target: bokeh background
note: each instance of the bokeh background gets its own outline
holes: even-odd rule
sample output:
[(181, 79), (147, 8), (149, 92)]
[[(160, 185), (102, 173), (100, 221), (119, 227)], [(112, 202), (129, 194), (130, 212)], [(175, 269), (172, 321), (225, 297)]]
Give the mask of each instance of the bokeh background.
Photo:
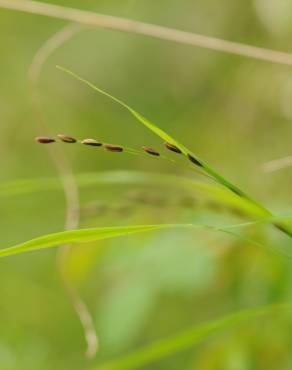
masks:
[[(37, 252), (0, 260), (0, 370), (68, 370), (80, 370), (124, 354), (140, 346), (200, 323), (245, 308), (291, 300), (291, 259), (211, 231), (180, 231), (176, 230), (137, 235), (76, 247), (67, 262), (68, 273), (92, 313), (100, 341), (100, 352), (91, 364), (84, 358), (85, 344), (81, 325), (64, 291), (56, 265), (56, 250)], [(265, 162), (291, 154), (292, 118), (292, 69), (288, 67), (116, 31), (84, 29), (53, 53), (46, 62), (40, 78), (40, 94), (44, 118), (53, 134), (64, 133), (80, 138), (91, 137), (132, 147), (147, 145), (163, 150), (161, 141), (136, 122), (126, 111), (55, 68), (56, 64), (67, 67), (119, 97), (170, 133), (232, 181), (275, 212), (288, 212), (292, 207), (291, 189), (292, 171), (288, 168), (272, 173), (265, 173), (262, 166)], [(0, 9), (0, 181), (4, 183), (21, 179), (56, 177), (58, 173), (45, 147), (35, 144), (34, 136), (45, 133), (32, 109), (28, 72), (35, 54), (48, 38), (67, 24), (63, 21)], [(210, 0), (159, 1), (139, 0), (57, 1), (53, 3), (150, 22), (240, 42), (286, 51), (291, 50), (292, 22), (292, 3), (287, 0), (214, 1)], [(237, 326), (191, 349), (149, 365), (146, 369), (254, 370), (291, 369), (291, 321), (285, 314)], [(106, 226), (171, 222), (189, 222), (221, 216), (214, 207), (169, 189), (125, 186), (80, 188), (82, 207), (81, 227)], [(1, 197), (0, 216), (1, 247), (7, 247), (40, 235), (63, 230), (66, 210), (64, 195), (61, 190)], [(189, 176), (205, 181), (180, 163), (175, 166), (167, 162), (122, 154), (107, 153), (76, 145), (63, 145), (63, 149), (76, 174), (114, 170), (138, 170)]]

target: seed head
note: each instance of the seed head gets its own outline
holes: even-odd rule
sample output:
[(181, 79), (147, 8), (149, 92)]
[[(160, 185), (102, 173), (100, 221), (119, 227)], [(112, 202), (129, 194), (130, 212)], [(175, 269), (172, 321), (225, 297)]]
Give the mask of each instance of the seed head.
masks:
[(44, 136), (39, 136), (41, 137), (36, 137), (35, 140), (39, 143), (43, 144), (47, 144), (55, 142), (56, 141), (52, 138)]
[(62, 141), (66, 143), (76, 143), (77, 140), (75, 138), (62, 134), (58, 134), (57, 137)]
[(81, 143), (85, 145), (93, 146), (97, 146), (98, 147), (102, 146), (102, 143), (94, 139), (89, 138), (87, 139), (82, 140), (82, 142)]
[(109, 144), (103, 144), (104, 149), (108, 151), (115, 152), (123, 152), (124, 148), (123, 150), (123, 147), (117, 145)]
[(169, 150), (179, 154), (183, 153), (182, 152), (178, 147), (170, 143), (166, 142), (164, 144), (167, 149), (169, 149)]
[(198, 166), (203, 167), (203, 165), (195, 158), (190, 154), (187, 154), (189, 160), (193, 163)]
[(160, 156), (160, 153), (155, 150), (155, 149), (145, 146), (142, 147), (144, 151), (151, 155), (156, 156)]

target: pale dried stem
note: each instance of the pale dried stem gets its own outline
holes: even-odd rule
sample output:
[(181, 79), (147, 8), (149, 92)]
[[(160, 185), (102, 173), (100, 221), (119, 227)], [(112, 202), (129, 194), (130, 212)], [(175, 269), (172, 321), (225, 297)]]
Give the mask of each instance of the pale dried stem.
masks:
[(264, 165), (262, 167), (264, 172), (274, 172), (288, 167), (292, 166), (292, 156), (288, 156), (286, 157), (285, 157), (274, 160), (264, 163)]
[[(39, 91), (38, 88), (41, 72), (45, 63), (53, 52), (83, 28), (80, 25), (70, 24), (59, 31), (43, 44), (36, 54), (30, 67), (29, 73), (30, 89), (34, 111), (39, 125), (48, 132), (50, 129), (46, 123), (43, 115)], [(82, 325), (87, 345), (86, 355), (90, 358), (95, 357), (98, 347), (98, 341), (92, 317), (85, 303), (80, 296), (78, 292), (72, 284), (65, 271), (66, 262), (70, 249), (70, 245), (64, 245), (59, 250), (57, 257), (58, 265), (62, 281), (67, 294), (77, 314)], [(78, 228), (80, 215), (79, 194), (70, 162), (68, 161), (62, 148), (58, 146), (53, 147), (49, 145), (48, 148), (50, 155), (57, 169), (61, 179), (66, 199), (66, 214), (65, 229), (68, 230)]]
[(179, 43), (200, 47), (213, 50), (271, 62), (279, 64), (292, 65), (292, 54), (258, 47), (207, 36), (190, 32), (183, 31), (152, 24), (111, 16), (96, 13), (82, 10), (28, 0), (0, 0), (0, 7), (24, 12), (47, 16), (69, 21), (89, 26), (116, 30), (125, 32), (138, 34)]

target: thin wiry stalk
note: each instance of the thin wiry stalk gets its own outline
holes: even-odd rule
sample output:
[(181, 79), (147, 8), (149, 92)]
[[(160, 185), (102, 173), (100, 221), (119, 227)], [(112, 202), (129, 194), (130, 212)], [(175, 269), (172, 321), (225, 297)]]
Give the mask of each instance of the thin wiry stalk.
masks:
[(38, 123), (48, 131), (48, 127), (44, 121), (41, 105), (40, 96), (38, 89), (38, 85), (42, 69), (46, 61), (52, 53), (77, 33), (83, 29), (80, 25), (74, 24), (70, 24), (63, 28), (46, 41), (40, 48), (35, 55), (29, 69), (29, 74), (30, 92), (34, 110)]
[(165, 27), (153, 24), (145, 23), (128, 19), (100, 14), (94, 12), (81, 10), (73, 8), (27, 0), (0, 0), (0, 7), (24, 12), (47, 16), (70, 21), (89, 26), (116, 30), (129, 33), (133, 33), (170, 41), (199, 47), (227, 53), (284, 65), (292, 65), (292, 54), (229, 41), (221, 39)]
[(267, 162), (263, 164), (262, 168), (264, 172), (274, 172), (288, 167), (292, 166), (292, 156), (288, 156), (281, 158)]
[[(40, 126), (48, 132), (51, 130), (46, 123), (43, 115), (38, 85), (43, 66), (52, 53), (77, 33), (83, 29), (80, 25), (70, 24), (59, 31), (43, 44), (35, 55), (29, 70), (29, 76), (30, 88), (33, 110), (36, 116), (36, 120)], [(85, 303), (80, 296), (78, 292), (67, 277), (64, 267), (70, 250), (70, 245), (64, 245), (59, 250), (57, 257), (58, 266), (62, 282), (68, 296), (77, 314), (82, 325), (87, 345), (86, 356), (92, 358), (95, 356), (98, 348), (98, 341), (92, 317)], [(49, 145), (48, 147), (49, 153), (62, 181), (67, 206), (65, 226), (66, 231), (78, 228), (80, 215), (79, 193), (70, 163), (67, 159), (63, 149), (59, 146), (53, 148)]]

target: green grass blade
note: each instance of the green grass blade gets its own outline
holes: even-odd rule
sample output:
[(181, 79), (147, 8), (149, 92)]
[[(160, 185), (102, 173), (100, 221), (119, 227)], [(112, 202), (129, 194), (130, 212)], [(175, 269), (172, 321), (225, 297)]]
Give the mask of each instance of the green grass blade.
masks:
[(161, 225), (147, 225), (135, 226), (113, 227), (101, 227), (97, 228), (73, 230), (50, 234), (36, 238), (9, 248), (0, 249), (0, 258), (32, 251), (54, 247), (63, 244), (70, 244), (95, 241), (99, 240), (112, 238), (120, 236), (143, 232), (153, 230), (165, 229), (179, 227), (188, 227), (191, 225), (181, 225), (163, 224)]
[[(103, 172), (95, 172), (79, 174), (76, 177), (77, 184), (81, 187), (86, 187), (96, 185), (111, 185), (115, 186), (126, 185), (131, 185), (135, 186), (139, 185), (158, 186), (179, 189), (182, 191), (187, 191), (225, 205), (234, 207), (250, 216), (261, 219), (263, 218), (262, 212), (258, 212), (258, 208), (244, 198), (239, 197), (224, 188), (215, 185), (197, 181), (190, 178), (166, 174), (137, 171), (107, 171)], [(59, 178), (40, 178), (21, 180), (0, 184), (0, 197), (6, 197), (45, 191), (57, 190), (62, 188), (62, 184)]]
[[(266, 217), (262, 217), (261, 213), (258, 213), (258, 208), (249, 202), (242, 198), (238, 197), (224, 188), (211, 184), (197, 181), (188, 177), (178, 176), (165, 173), (157, 173), (141, 171), (127, 171), (121, 170), (117, 171), (87, 172), (76, 175), (76, 181), (79, 187), (84, 188), (95, 186), (130, 186), (159, 186), (171, 189), (177, 189), (181, 191), (188, 191), (197, 196), (203, 196), (209, 199), (228, 206), (232, 206), (255, 218), (255, 221), (247, 222), (247, 226), (262, 222), (270, 223), (292, 219), (291, 215), (281, 215)], [(57, 177), (46, 177), (42, 178), (38, 178), (22, 179), (9, 182), (0, 183), (0, 197), (12, 197), (27, 194), (34, 194), (38, 192), (53, 191), (62, 190), (62, 181)]]
[[(258, 213), (261, 213), (262, 217), (271, 217), (272, 213), (263, 206), (254, 200), (235, 185), (218, 173), (210, 166), (202, 160), (195, 154), (167, 133), (151, 122), (124, 102), (96, 86), (87, 80), (81, 77), (69, 70), (58, 65), (57, 68), (68, 74), (92, 88), (94, 90), (116, 102), (130, 112), (142, 124), (164, 140), (178, 147), (187, 158), (192, 157), (196, 163), (196, 167), (201, 169), (208, 175), (220, 184), (238, 196), (243, 198), (248, 201), (256, 207)], [(274, 226), (292, 238), (292, 232), (286, 225), (278, 224), (274, 224)]]
[[(263, 216), (261, 212), (258, 212), (258, 208), (244, 198), (239, 197), (225, 188), (212, 184), (196, 181), (191, 178), (167, 174), (138, 171), (105, 171), (103, 172), (97, 172), (81, 173), (76, 176), (76, 183), (82, 188), (97, 186), (143, 186), (157, 186), (165, 188), (178, 190), (182, 192), (188, 192), (195, 195), (198, 198), (207, 201), (215, 202), (224, 206), (228, 209), (237, 209), (247, 216), (251, 217), (252, 221), (246, 223), (246, 227), (262, 223), (268, 223), (275, 224), (277, 222), (283, 224), (292, 219), (289, 215), (279, 216)], [(0, 197), (12, 197), (27, 194), (33, 194), (37, 192), (60, 190), (62, 189), (62, 184), (59, 178), (50, 177), (48, 178), (42, 178), (26, 179), (4, 183), (0, 183)]]
[[(211, 184), (195, 181), (190, 178), (160, 173), (156, 173), (137, 171), (106, 171), (102, 172), (95, 172), (83, 173), (76, 176), (76, 180), (78, 185), (83, 188), (95, 186), (120, 186), (127, 185), (137, 186), (141, 185), (158, 186), (184, 191), (189, 191), (197, 197), (202, 196), (210, 200), (215, 201), (226, 206), (234, 207), (252, 217), (253, 221), (230, 225), (214, 226), (198, 225), (198, 227), (204, 227), (212, 230), (226, 233), (246, 243), (261, 247), (267, 248), (275, 252), (286, 255), (291, 258), (292, 252), (287, 248), (283, 248), (265, 245), (255, 240), (249, 238), (241, 234), (233, 233), (232, 230), (245, 228), (262, 224), (277, 223), (284, 223), (292, 220), (292, 215), (282, 215), (267, 217), (262, 217), (257, 212), (257, 208), (250, 203), (221, 187)], [(21, 180), (5, 183), (0, 183), (0, 197), (12, 197), (27, 194), (34, 194), (38, 192), (61, 190), (62, 184), (59, 178), (49, 177), (51, 178), (38, 178)]]
[(160, 340), (131, 353), (115, 361), (112, 361), (103, 365), (94, 367), (93, 370), (133, 370), (151, 364), (156, 361), (193, 347), (203, 340), (207, 339), (212, 335), (220, 332), (225, 329), (227, 329), (236, 324), (269, 315), (270, 316), (281, 313), (287, 313), (292, 310), (292, 306), (289, 304), (280, 304), (278, 305), (268, 305), (256, 308), (243, 310), (216, 320), (205, 323), (177, 334), (165, 339)]
[(241, 224), (225, 225), (220, 227), (202, 224), (167, 224), (145, 225), (132, 226), (112, 227), (102, 227), (86, 229), (71, 230), (45, 235), (11, 247), (0, 249), (0, 258), (24, 253), (34, 251), (55, 247), (64, 244), (84, 243), (123, 236), (142, 232), (166, 229), (181, 228), (200, 228), (227, 234), (245, 243), (254, 245), (263, 248), (272, 250), (273, 252), (285, 254), (286, 256), (291, 257), (292, 253), (286, 250), (280, 251), (276, 248), (272, 246), (266, 245), (256, 240), (234, 232), (231, 230), (237, 227), (243, 227), (251, 225), (253, 223), (245, 223)]
[[(132, 108), (129, 105), (105, 91), (93, 84), (87, 80), (81, 77), (69, 70), (60, 66), (56, 67), (61, 70), (70, 75), (76, 79), (84, 83), (96, 91), (114, 101), (126, 109), (141, 123), (161, 138), (166, 141), (178, 147), (187, 158), (189, 154), (196, 160), (201, 168), (209, 175), (223, 185), (236, 194), (252, 201), (245, 193), (218, 173), (195, 154), (183, 145), (176, 140), (171, 136)], [(256, 203), (263, 213), (268, 214), (268, 211), (261, 206)]]

